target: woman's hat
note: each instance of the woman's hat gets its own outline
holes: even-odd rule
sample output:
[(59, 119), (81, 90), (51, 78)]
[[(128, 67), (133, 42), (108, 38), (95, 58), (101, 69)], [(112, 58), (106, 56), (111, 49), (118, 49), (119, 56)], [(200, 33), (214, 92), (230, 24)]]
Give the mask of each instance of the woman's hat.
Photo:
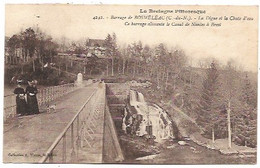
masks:
[(36, 80), (33, 81), (36, 86), (38, 82), (37, 80)]
[(28, 84), (33, 85), (34, 84), (34, 80), (28, 80)]
[(24, 81), (20, 79), (17, 79), (17, 83), (20, 84)]

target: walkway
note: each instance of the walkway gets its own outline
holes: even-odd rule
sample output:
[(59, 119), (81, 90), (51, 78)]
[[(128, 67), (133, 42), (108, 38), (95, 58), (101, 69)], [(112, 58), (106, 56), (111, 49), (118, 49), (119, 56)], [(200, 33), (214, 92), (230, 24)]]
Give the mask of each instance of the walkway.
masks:
[(15, 122), (19, 123), (16, 126), (7, 130), (5, 129), (4, 135), (3, 156), (3, 162), (8, 163), (8, 162), (23, 163), (33, 163), (38, 162), (57, 137), (63, 130), (76, 113), (84, 103), (97, 88), (96, 83), (87, 87), (81, 88), (63, 97), (56, 100), (53, 104), (56, 104), (56, 110), (49, 113), (42, 113), (38, 115), (30, 116), (26, 116), (15, 121)]
[(104, 134), (104, 112), (105, 101), (104, 103), (105, 98), (98, 102), (97, 103), (95, 108), (97, 115), (94, 122), (90, 121), (90, 123), (89, 124), (93, 127), (89, 127), (94, 131), (90, 134), (91, 138), (88, 138), (89, 145), (85, 144), (81, 149), (80, 147), (79, 156), (79, 157), (76, 163), (102, 163), (103, 161), (103, 154)]

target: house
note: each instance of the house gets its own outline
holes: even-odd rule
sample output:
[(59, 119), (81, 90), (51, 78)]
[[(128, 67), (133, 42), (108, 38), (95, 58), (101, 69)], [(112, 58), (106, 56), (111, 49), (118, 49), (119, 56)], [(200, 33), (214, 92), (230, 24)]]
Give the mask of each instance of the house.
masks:
[(106, 58), (105, 55), (106, 48), (105, 45), (105, 40), (101, 39), (87, 39), (86, 43), (87, 57), (90, 57), (94, 55), (95, 56), (99, 58)]

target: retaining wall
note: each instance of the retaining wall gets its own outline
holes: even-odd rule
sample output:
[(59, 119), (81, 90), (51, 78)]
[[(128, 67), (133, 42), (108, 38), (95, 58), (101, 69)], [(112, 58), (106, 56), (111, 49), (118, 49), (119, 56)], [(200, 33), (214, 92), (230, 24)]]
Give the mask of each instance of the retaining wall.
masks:
[(124, 159), (123, 153), (120, 146), (118, 137), (115, 126), (113, 121), (108, 107), (107, 102), (106, 103), (105, 107), (104, 126), (103, 145), (103, 162), (106, 163), (113, 163), (123, 161)]

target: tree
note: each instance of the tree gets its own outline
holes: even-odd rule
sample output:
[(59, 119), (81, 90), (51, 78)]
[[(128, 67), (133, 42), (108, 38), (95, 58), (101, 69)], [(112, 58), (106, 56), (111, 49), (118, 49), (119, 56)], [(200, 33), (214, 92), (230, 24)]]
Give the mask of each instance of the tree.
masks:
[(257, 107), (256, 96), (257, 98), (256, 94), (256, 91), (254, 90), (250, 80), (248, 74), (246, 74), (244, 80), (244, 84), (242, 88), (242, 93), (241, 100), (253, 108), (256, 108)]
[[(57, 43), (54, 42), (50, 36), (48, 36), (44, 33), (37, 27), (36, 31), (30, 27), (23, 31), (22, 31), (18, 34), (13, 35), (9, 40), (8, 43), (9, 48), (10, 46), (10, 52), (13, 58), (12, 59), (12, 63), (16, 62), (17, 64), (18, 62), (18, 56), (19, 58), (19, 65), (17, 66), (21, 66), (21, 71), (23, 75), (24, 69), (24, 65), (33, 63), (32, 64), (33, 73), (34, 72), (36, 72), (37, 66), (36, 68), (38, 61), (41, 65), (42, 70), (43, 72), (43, 67), (45, 63), (49, 61), (53, 56), (57, 54), (57, 50), (58, 46)], [(32, 66), (28, 66), (26, 67), (30, 67)], [(30, 62), (29, 60), (30, 57)]]
[(64, 53), (67, 52), (68, 46), (68, 39), (66, 37), (62, 36), (60, 40), (60, 43), (59, 50)]
[[(110, 34), (108, 34), (105, 40), (104, 47), (105, 45), (106, 50), (105, 52), (107, 57), (110, 59), (111, 59), (111, 65), (112, 63), (111, 67), (112, 65), (111, 70), (111, 75), (114, 76), (114, 62), (115, 58), (120, 54), (118, 54), (117, 41), (116, 35), (117, 34), (113, 33), (112, 38)], [(107, 66), (108, 68), (108, 63)]]
[(35, 53), (36, 43), (36, 35), (35, 31), (31, 28), (27, 28), (21, 35), (23, 40), (23, 45), (25, 49), (26, 55), (27, 57), (28, 55), (31, 59), (33, 57)]
[(37, 57), (42, 67), (42, 71), (43, 70), (43, 66), (48, 62), (52, 62), (53, 56), (57, 54), (58, 44), (54, 42), (51, 36), (49, 36), (40, 30), (38, 30), (36, 36), (37, 41), (36, 42), (36, 49)]
[(30, 27), (25, 30), (25, 31), (21, 33), (22, 41), (25, 53), (26, 59), (28, 62), (28, 58), (29, 56), (32, 60), (33, 70), (35, 73), (35, 51), (37, 42), (36, 35), (35, 31)]
[(144, 74), (145, 72), (146, 76), (149, 76), (150, 73), (149, 72), (152, 67), (150, 66), (149, 68), (150, 63), (151, 65), (152, 57), (151, 59), (152, 55), (152, 51), (151, 48), (147, 45), (145, 45), (142, 51), (142, 60), (143, 66), (142, 66), (144, 70)]
[(7, 45), (10, 49), (9, 50), (10, 58), (10, 62), (11, 64), (15, 62), (17, 62), (17, 49), (21, 47), (21, 40), (20, 36), (15, 34), (16, 35), (14, 35), (8, 40)]
[(175, 47), (175, 48), (171, 50), (171, 56), (169, 61), (170, 67), (169, 67), (171, 70), (171, 76), (173, 79), (173, 89), (175, 90), (178, 80), (179, 79), (181, 78), (181, 74), (185, 66), (187, 61), (187, 57), (182, 49)]
[(142, 54), (143, 46), (141, 41), (140, 41), (137, 43), (134, 42), (132, 45), (132, 49), (131, 52), (133, 53), (131, 53), (134, 64), (133, 75), (134, 78), (136, 74), (139, 74), (139, 64), (142, 57)]
[[(113, 40), (110, 34), (108, 34), (105, 40), (105, 41), (104, 45), (106, 49), (105, 52), (106, 55), (108, 59), (107, 60), (107, 76), (108, 74), (109, 60), (112, 59), (113, 55)], [(112, 74), (113, 72), (113, 66), (112, 68)], [(113, 74), (112, 75), (113, 77)]]
[(120, 59), (122, 59), (122, 73), (124, 76), (125, 72), (126, 65), (127, 55), (127, 48), (124, 46), (120, 48)]
[(128, 45), (126, 49), (126, 57), (125, 55), (126, 59), (126, 69), (127, 73), (129, 73), (130, 67), (130, 62), (132, 55), (132, 46), (130, 45)]
[[(19, 54), (20, 59), (24, 61), (22, 62), (28, 62), (30, 57), (32, 59), (33, 69), (34, 72), (35, 70), (35, 64), (34, 60), (35, 58), (35, 54), (37, 42), (36, 34), (34, 30), (32, 28), (28, 28), (24, 31), (20, 31), (22, 32), (20, 34), (16, 34), (11, 37), (8, 42), (8, 46), (10, 47), (11, 61), (11, 63), (17, 62), (18, 53), (17, 55), (18, 50), (18, 48), (21, 53), (22, 54)], [(23, 63), (21, 63), (22, 67), (22, 73), (23, 71)]]
[(164, 65), (166, 65), (167, 55), (168, 52), (166, 46), (162, 43), (161, 43), (156, 47), (155, 52), (155, 61), (157, 65), (156, 67), (157, 71), (156, 75), (157, 79), (157, 85), (159, 89), (160, 87), (160, 81), (163, 75), (162, 76), (164, 69)]
[[(232, 120), (234, 120), (234, 116), (236, 116), (236, 111), (235, 109), (237, 105), (238, 107), (239, 102), (237, 102), (238, 100), (238, 95), (239, 91), (238, 89), (239, 75), (234, 64), (234, 62), (233, 60), (229, 60), (226, 67), (225, 68), (223, 74), (223, 92), (225, 103), (227, 113), (227, 117), (228, 135), (228, 147), (231, 148), (232, 143), (232, 139), (231, 118), (232, 116)], [(235, 124), (234, 122), (233, 125)]]
[(212, 135), (212, 141), (214, 142), (215, 138), (215, 134), (220, 137), (222, 130), (221, 125), (223, 124), (223, 120), (225, 117), (221, 115), (222, 107), (220, 88), (221, 84), (219, 78), (219, 73), (217, 67), (217, 66), (213, 61), (210, 66), (211, 67), (207, 69), (206, 74), (206, 79), (204, 79), (203, 84), (200, 101), (199, 105), (197, 122), (204, 130), (205, 135)]
[(242, 91), (240, 99), (240, 104), (238, 113), (236, 116), (236, 124), (235, 141), (242, 145), (255, 147), (256, 145), (256, 133), (257, 127), (256, 123), (257, 123), (256, 119), (257, 114), (256, 105), (256, 89), (254, 89), (249, 79), (248, 74), (246, 74), (243, 80)]

